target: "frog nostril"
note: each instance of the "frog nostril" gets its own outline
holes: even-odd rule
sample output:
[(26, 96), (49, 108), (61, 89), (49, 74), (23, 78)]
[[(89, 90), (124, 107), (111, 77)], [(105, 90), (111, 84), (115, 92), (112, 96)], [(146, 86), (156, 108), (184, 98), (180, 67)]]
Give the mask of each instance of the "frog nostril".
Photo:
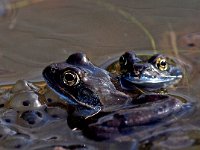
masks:
[(51, 66), (51, 71), (52, 73), (56, 73), (57, 67), (53, 66), (52, 68)]

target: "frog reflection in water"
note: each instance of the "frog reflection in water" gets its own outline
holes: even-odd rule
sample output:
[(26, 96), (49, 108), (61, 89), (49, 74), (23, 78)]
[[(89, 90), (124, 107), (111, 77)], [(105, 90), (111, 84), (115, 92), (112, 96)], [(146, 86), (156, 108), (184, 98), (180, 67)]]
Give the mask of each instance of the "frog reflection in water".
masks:
[[(113, 132), (108, 128), (116, 129), (115, 132), (120, 130), (120, 128), (146, 124), (157, 121), (174, 113), (180, 111), (182, 107), (185, 103), (171, 96), (167, 95), (160, 95), (156, 94), (142, 95), (136, 98), (134, 98), (130, 92), (130, 96), (128, 93), (125, 94), (117, 89), (115, 85), (111, 82), (111, 78), (108, 72), (105, 70), (95, 66), (88, 60), (85, 54), (81, 53), (75, 53), (68, 57), (67, 61), (52, 64), (46, 67), (43, 72), (43, 75), (47, 83), (52, 90), (59, 94), (66, 103), (74, 108), (73, 116), (80, 116), (86, 122), (87, 126), (92, 132), (95, 131), (102, 133), (102, 129), (98, 130), (104, 125), (105, 132)], [(83, 127), (84, 122), (79, 123), (78, 124)], [(138, 58), (137, 63), (141, 62)], [(120, 84), (119, 82), (114, 84)]]

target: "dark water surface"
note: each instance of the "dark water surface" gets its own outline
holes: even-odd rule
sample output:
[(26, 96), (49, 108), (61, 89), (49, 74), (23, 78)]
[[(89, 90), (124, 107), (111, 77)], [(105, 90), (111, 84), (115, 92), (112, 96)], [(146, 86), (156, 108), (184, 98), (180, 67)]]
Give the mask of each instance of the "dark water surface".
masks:
[[(185, 76), (183, 80), (176, 91), (176, 94), (195, 102), (196, 108), (194, 112), (180, 120), (170, 127), (161, 127), (153, 131), (155, 136), (151, 141), (145, 140), (152, 131), (146, 132), (140, 132), (140, 135), (126, 136), (113, 143), (105, 142), (99, 143), (88, 140), (83, 137), (77, 137), (64, 125), (57, 123), (58, 128), (64, 128), (63, 131), (66, 131), (66, 135), (61, 138), (60, 143), (72, 142), (81, 143), (80, 149), (87, 149), (83, 145), (87, 143), (89, 149), (122, 149), (120, 148), (133, 149), (137, 147), (144, 149), (196, 149), (200, 148), (200, 119), (199, 115), (200, 83), (200, 20), (200, 1), (196, 0), (154, 0), (153, 2), (148, 0), (128, 0), (124, 1), (116, 0), (18, 0), (0, 0), (0, 84), (15, 83), (17, 80), (22, 79), (33, 81), (39, 81), (43, 80), (41, 74), (42, 69), (49, 64), (53, 62), (64, 60), (71, 54), (78, 51), (82, 51), (86, 53), (93, 63), (99, 65), (111, 58), (119, 55), (128, 50), (136, 50), (136, 53), (145, 54), (160, 52), (176, 57), (186, 69)], [(138, 145), (134, 136), (144, 137), (144, 141)], [(40, 128), (45, 134), (50, 127), (44, 129)], [(169, 130), (169, 132), (162, 134), (163, 130)], [(25, 138), (20, 134), (22, 139)], [(12, 131), (5, 131), (10, 133)]]

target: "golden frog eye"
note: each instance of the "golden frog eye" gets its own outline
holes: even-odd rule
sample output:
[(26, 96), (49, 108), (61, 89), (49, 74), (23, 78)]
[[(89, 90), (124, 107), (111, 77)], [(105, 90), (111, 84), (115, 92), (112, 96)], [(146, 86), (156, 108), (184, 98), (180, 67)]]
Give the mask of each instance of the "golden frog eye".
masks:
[(156, 66), (159, 70), (164, 71), (168, 69), (168, 65), (166, 59), (164, 58), (158, 58), (156, 61)]
[(78, 84), (80, 82), (80, 78), (79, 75), (75, 72), (71, 70), (68, 70), (64, 72), (63, 81), (66, 85), (70, 86), (74, 86)]

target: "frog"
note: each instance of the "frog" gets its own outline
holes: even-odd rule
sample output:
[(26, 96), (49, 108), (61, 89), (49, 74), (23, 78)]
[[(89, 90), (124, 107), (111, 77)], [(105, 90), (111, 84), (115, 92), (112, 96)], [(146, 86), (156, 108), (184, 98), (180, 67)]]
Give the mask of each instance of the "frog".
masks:
[(131, 97), (120, 91), (116, 89), (114, 84), (112, 83), (110, 75), (107, 71), (92, 64), (89, 60), (84, 53), (76, 53), (69, 56), (67, 60), (62, 62), (54, 63), (46, 67), (43, 71), (43, 76), (45, 80), (51, 89), (61, 97), (64, 101), (75, 109), (75, 113), (84, 117), (91, 116), (97, 113), (108, 106), (119, 107), (123, 104), (129, 103), (131, 101)]
[[(107, 139), (107, 135), (111, 135), (111, 133), (115, 133), (123, 128), (151, 124), (176, 113), (181, 111), (189, 105), (186, 101), (180, 99), (174, 96), (166, 94), (159, 94), (155, 93), (141, 94), (136, 97), (132, 97), (132, 91), (124, 92), (124, 89), (116, 88), (122, 84), (119, 82), (113, 82), (113, 76), (106, 70), (93, 64), (87, 57), (85, 53), (80, 52), (72, 54), (64, 61), (51, 64), (46, 67), (43, 71), (43, 76), (49, 88), (60, 96), (61, 101), (70, 106), (68, 120), (68, 124), (70, 128), (83, 130), (83, 133), (87, 133), (86, 136), (90, 137), (93, 132), (92, 137), (97, 136), (97, 139)], [(141, 61), (138, 59), (135, 63), (139, 63)]]
[(118, 60), (108, 64), (103, 67), (107, 70), (112, 73), (114, 72), (117, 76), (118, 79), (121, 84), (121, 88), (122, 87), (127, 90), (134, 90), (137, 88), (141, 88), (139, 89), (150, 91), (154, 91), (162, 89), (166, 89), (172, 87), (173, 87), (179, 83), (183, 77), (183, 71), (181, 67), (172, 59), (162, 54), (144, 55), (137, 56), (135, 52), (132, 50), (126, 52), (120, 56)]

